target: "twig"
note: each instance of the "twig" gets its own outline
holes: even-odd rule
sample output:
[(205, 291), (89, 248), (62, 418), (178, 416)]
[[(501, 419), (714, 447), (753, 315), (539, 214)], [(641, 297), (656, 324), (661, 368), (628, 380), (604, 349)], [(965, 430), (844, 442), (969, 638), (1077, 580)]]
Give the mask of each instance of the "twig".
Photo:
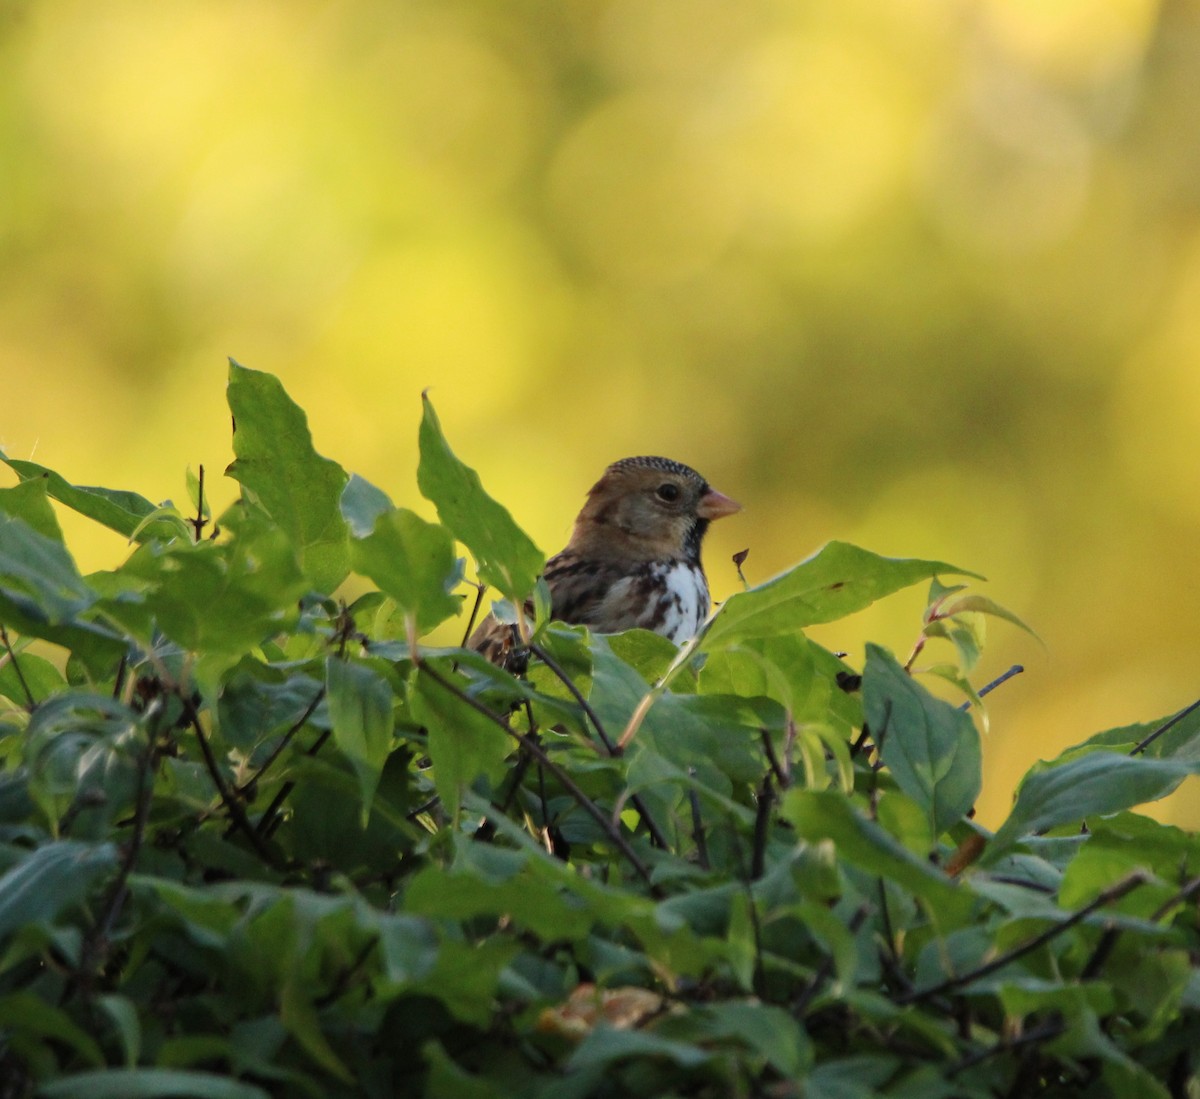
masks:
[(774, 790), (769, 772), (763, 779), (758, 795), (750, 875), (752, 880), (757, 880), (763, 876), (765, 865), (765, 854), (774, 799)]
[(182, 703), (189, 722), (194, 731), (201, 750), (205, 765), (234, 826), (245, 835), (257, 854), (272, 867), (279, 869), (282, 865), (279, 858), (250, 823), (235, 791), (231, 790), (220, 772), (219, 766), (204, 732), (195, 706), (182, 690), (176, 688), (176, 694)]
[[(288, 780), (282, 786), (266, 810), (260, 818), (256, 830), (260, 836), (269, 837), (273, 832), (278, 823), (278, 814), (283, 804), (294, 790), (296, 785), (295, 780)], [(332, 735), (332, 728), (321, 733), (305, 753), (310, 757), (315, 756)]]
[[(1024, 666), (1015, 664), (1003, 674), (990, 682), (977, 692), (979, 698), (982, 698), (1013, 677), (1024, 672)], [(967, 712), (973, 703), (968, 701), (959, 706), (960, 711)]]
[[(822, 986), (832, 973), (834, 968), (834, 959), (832, 954), (826, 954), (807, 985), (793, 1002), (792, 1013), (802, 1019)], [(857, 933), (871, 910), (870, 903), (863, 902), (849, 920), (848, 929), (853, 934)]]
[[(593, 725), (608, 756), (614, 758), (622, 754), (622, 749), (613, 743), (602, 722), (576, 684), (560, 665), (540, 646), (531, 641), (527, 647), (530, 652), (544, 663), (557, 678), (564, 684), (580, 706)], [(634, 792), (629, 800), (639, 814), (655, 845), (666, 850), (669, 846), (666, 837), (646, 807), (644, 800)]]
[(616, 756), (622, 753), (611, 739), (595, 711), (572, 679), (558, 663), (538, 644), (531, 642), (527, 647), (531, 653), (544, 663), (568, 690), (582, 709), (594, 727), (609, 756)]
[(128, 880), (137, 862), (143, 842), (153, 791), (153, 783), (147, 779), (157, 764), (158, 754), (153, 742), (155, 734), (150, 730), (150, 743), (140, 757), (138, 768), (132, 833), (116, 876), (105, 897), (93, 926), (86, 934), (80, 952), (80, 961), (75, 978), (64, 987), (60, 1003), (65, 1002), (76, 989), (83, 986), (90, 995), (91, 971), (101, 956), (106, 952), (108, 939), (128, 895)]
[(27, 699), (27, 708), (31, 713), (36, 707), (37, 703), (25, 678), (14, 650), (11, 644), (6, 628), (0, 623), (0, 637), (7, 652), (9, 659), (12, 664), (20, 685)]
[(1151, 916), (1152, 921), (1157, 922), (1165, 918), (1168, 913), (1178, 904), (1186, 902), (1200, 892), (1200, 876), (1191, 879), (1174, 895), (1161, 905)]
[(1092, 902), (1073, 913), (1066, 919), (1020, 945), (1008, 951), (989, 962), (963, 974), (948, 978), (932, 986), (914, 991), (898, 998), (896, 1002), (902, 1004), (920, 1001), (970, 984), (999, 970), (1034, 951), (1081, 922), (1097, 910), (1119, 899), (1149, 881), (1148, 875), (1141, 870), (1135, 871), (1101, 894)]
[(201, 539), (202, 531), (207, 522), (204, 517), (204, 479), (205, 475), (204, 464), (199, 464), (198, 471), (197, 514), (195, 519), (187, 521), (194, 529), (194, 540), (197, 544)]
[(313, 1006), (319, 1010), (332, 1004), (349, 990), (352, 980), (362, 968), (380, 941), (380, 935), (374, 934), (367, 941), (352, 961), (338, 972), (329, 990), (313, 1000)]
[(473, 606), (467, 622), (462, 641), (460, 646), (465, 648), (473, 630), (487, 585), (477, 582), (472, 585), (476, 588), (476, 594)]
[(307, 722), (325, 696), (326, 689), (323, 684), (317, 691), (313, 698), (301, 715), (283, 735), (278, 743), (254, 774), (237, 788), (238, 795), (244, 795), (257, 782), (285, 749), (295, 735)]
[[(760, 733), (766, 757), (780, 789), (785, 790), (790, 787), (791, 779), (778, 757), (771, 740), (769, 732), (766, 728), (760, 728)], [(792, 724), (789, 718), (789, 727)]]
[(661, 890), (652, 882), (649, 870), (613, 822), (549, 756), (543, 748), (531, 739), (513, 729), (497, 714), (438, 673), (429, 663), (425, 662), (420, 667), (420, 672), (496, 725), (528, 750), (541, 765), (550, 771), (567, 792), (596, 822), (649, 888), (651, 895), (661, 897)]
[(1065, 1031), (1066, 1025), (1061, 1016), (1057, 1016), (1038, 1026), (1031, 1028), (1018, 1036), (1000, 1041), (965, 1056), (946, 1070), (946, 1076), (950, 1078), (990, 1058), (1057, 1037)]
[(1136, 755), (1142, 752), (1154, 741), (1169, 730), (1181, 720), (1200, 707), (1200, 699), (1198, 699), (1166, 722), (1146, 737), (1131, 750), (1130, 755)]
[(1091, 980), (1097, 977), (1113, 950), (1120, 935), (1120, 929), (1113, 924), (1109, 924), (1105, 929), (1087, 962), (1080, 972), (1079, 979), (1083, 981)]
[[(706, 871), (710, 869), (710, 865), (704, 827), (698, 794), (694, 788), (689, 787), (688, 792), (692, 821), (692, 833), (697, 852), (697, 860), (700, 867)], [(689, 774), (694, 774), (694, 768), (689, 768)]]
[(861, 751), (870, 739), (870, 727), (865, 721), (859, 735), (851, 745), (849, 751), (851, 759)]

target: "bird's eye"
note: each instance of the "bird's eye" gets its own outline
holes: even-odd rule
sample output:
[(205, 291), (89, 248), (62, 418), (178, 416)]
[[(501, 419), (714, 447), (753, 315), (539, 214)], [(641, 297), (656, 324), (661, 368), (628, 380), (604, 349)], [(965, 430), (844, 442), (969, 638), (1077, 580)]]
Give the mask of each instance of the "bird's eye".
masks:
[(668, 482), (659, 486), (655, 494), (661, 499), (667, 502), (674, 502), (679, 498), (680, 492), (679, 486), (674, 483)]

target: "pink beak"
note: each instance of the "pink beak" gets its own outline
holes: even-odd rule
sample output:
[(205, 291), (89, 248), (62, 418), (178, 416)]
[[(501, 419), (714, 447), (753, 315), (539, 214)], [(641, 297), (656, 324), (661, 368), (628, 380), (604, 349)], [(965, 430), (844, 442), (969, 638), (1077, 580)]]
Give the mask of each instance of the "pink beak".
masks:
[(741, 504), (711, 488), (701, 497), (695, 512), (701, 519), (713, 520), (736, 513), (741, 510)]

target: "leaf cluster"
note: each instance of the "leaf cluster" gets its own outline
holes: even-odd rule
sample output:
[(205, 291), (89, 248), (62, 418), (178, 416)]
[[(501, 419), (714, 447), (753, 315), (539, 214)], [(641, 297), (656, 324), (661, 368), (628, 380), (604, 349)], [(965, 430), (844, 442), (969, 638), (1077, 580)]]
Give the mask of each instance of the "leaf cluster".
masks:
[[(1132, 811), (1168, 793), (1200, 766), (1200, 708), (1161, 722), (1107, 731), (1032, 771), (994, 835), (970, 820), (982, 783), (978, 692), (969, 684), (987, 617), (1013, 616), (942, 578), (967, 575), (945, 562), (890, 559), (834, 542), (781, 576), (736, 594), (683, 650), (650, 633), (601, 636), (545, 620), (544, 600), (530, 601), (544, 557), (451, 449), (426, 401), (417, 482), (439, 517), (431, 523), (314, 450), (305, 419), (274, 378), (232, 364), (229, 383), (238, 501), (213, 523), (197, 476), (188, 514), (130, 493), (75, 485), (39, 465), (4, 458), (20, 479), (0, 497), (0, 1096), (380, 1097), (801, 1096), (812, 1098), (1187, 1095), (1200, 1088), (1197, 894), (1200, 890), (1200, 840)], [(836, 620), (907, 586), (929, 582), (931, 596), (908, 660), (870, 643), (857, 664), (811, 641), (805, 627)], [(518, 678), (464, 649), (426, 645), (429, 631), (480, 604), (457, 547), (517, 611), (529, 669)], [(128, 537), (132, 551), (119, 569), (82, 576), (64, 543), (51, 500)], [(927, 670), (963, 688), (966, 709), (930, 694), (914, 664), (928, 643), (948, 643), (956, 657)], [(337, 593), (352, 572), (373, 587), (348, 602)]]

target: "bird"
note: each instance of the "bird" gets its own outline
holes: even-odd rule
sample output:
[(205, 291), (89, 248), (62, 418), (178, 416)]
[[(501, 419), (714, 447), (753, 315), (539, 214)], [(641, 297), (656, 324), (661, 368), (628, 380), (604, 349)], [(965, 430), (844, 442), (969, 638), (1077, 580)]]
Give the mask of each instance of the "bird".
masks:
[[(551, 597), (551, 618), (570, 624), (582, 624), (599, 633), (615, 633), (636, 627), (657, 632), (679, 645), (693, 638), (708, 616), (712, 601), (701, 561), (701, 546), (711, 521), (739, 512), (742, 505), (712, 488), (701, 474), (679, 462), (659, 456), (638, 456), (611, 463), (589, 491), (566, 547), (547, 562), (543, 575)], [(512, 658), (521, 648), (515, 627), (488, 615), (470, 636), (467, 647), (512, 670)]]

